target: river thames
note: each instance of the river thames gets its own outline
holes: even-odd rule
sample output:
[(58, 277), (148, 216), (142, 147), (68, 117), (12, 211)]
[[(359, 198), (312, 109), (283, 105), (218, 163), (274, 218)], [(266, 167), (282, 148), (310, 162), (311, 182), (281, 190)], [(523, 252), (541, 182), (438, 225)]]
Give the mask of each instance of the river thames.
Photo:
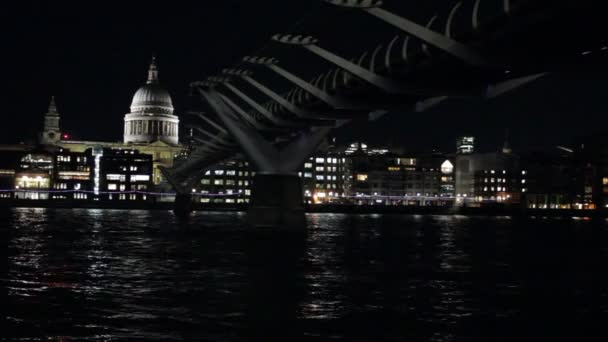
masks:
[(179, 223), (168, 211), (61, 210), (55, 209), (1, 209), (0, 218), (3, 257), (2, 275), (4, 327), (0, 333), (4, 340), (27, 341), (45, 340), (58, 341), (271, 341), (539, 341), (606, 340), (608, 316), (608, 222), (602, 219), (384, 215), (353, 215), (309, 214), (304, 234), (259, 232), (246, 229), (244, 214), (196, 212), (188, 223)]

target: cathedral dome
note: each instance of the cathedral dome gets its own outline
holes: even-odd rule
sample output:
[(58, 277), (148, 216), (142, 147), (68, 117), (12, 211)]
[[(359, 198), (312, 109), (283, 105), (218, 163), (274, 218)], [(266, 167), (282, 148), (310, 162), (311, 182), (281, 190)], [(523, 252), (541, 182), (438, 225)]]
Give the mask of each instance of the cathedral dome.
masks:
[(131, 113), (167, 114), (172, 116), (174, 109), (170, 94), (159, 84), (158, 77), (158, 72), (155, 59), (153, 59), (149, 69), (148, 78), (147, 83), (138, 89), (133, 98), (131, 106)]
[(172, 145), (179, 145), (179, 118), (174, 115), (174, 109), (170, 94), (159, 84), (158, 77), (158, 72), (155, 59), (153, 59), (149, 69), (147, 83), (140, 88), (134, 96), (131, 106), (131, 112), (125, 115), (124, 124), (124, 143), (151, 143), (159, 141)]

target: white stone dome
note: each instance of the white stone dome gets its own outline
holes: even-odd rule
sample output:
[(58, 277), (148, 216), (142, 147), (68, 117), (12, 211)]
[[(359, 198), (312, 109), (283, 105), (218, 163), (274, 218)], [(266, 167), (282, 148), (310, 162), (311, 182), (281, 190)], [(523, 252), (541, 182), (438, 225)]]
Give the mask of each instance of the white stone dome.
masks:
[(132, 113), (168, 114), (172, 115), (174, 111), (171, 97), (169, 93), (157, 83), (148, 83), (138, 89), (133, 98), (133, 100), (130, 108)]
[(159, 84), (158, 77), (158, 72), (155, 59), (153, 59), (149, 70), (147, 83), (138, 89), (133, 98), (131, 106), (131, 112), (125, 115), (124, 138), (124, 143), (149, 143), (160, 141), (173, 145), (179, 145), (179, 118), (173, 114), (174, 110), (170, 94)]
[(158, 77), (158, 71), (155, 58), (153, 59), (149, 69), (148, 82), (138, 89), (133, 98), (131, 106), (131, 113), (167, 114), (172, 115), (174, 111), (172, 100), (170, 94), (159, 84)]

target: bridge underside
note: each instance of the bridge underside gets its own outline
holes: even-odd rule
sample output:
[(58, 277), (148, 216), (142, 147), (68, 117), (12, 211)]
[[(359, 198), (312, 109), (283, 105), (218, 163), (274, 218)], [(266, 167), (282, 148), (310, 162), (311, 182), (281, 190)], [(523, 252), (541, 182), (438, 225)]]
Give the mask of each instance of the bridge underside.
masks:
[[(376, 0), (323, 0), (331, 4), (372, 16), (399, 31), (398, 35), (377, 38), (384, 43), (359, 56), (347, 59), (322, 47), (315, 37), (296, 35), (276, 35), (273, 40), (301, 53), (311, 54), (333, 67), (311, 80), (306, 80), (280, 66), (278, 60), (268, 56), (247, 56), (240, 64), (204, 81), (191, 83), (206, 108), (198, 115), (201, 121), (197, 128), (205, 137), (191, 155), (166, 174), (180, 193), (186, 194), (199, 179), (206, 168), (241, 153), (252, 163), (258, 172), (254, 185), (250, 217), (254, 224), (287, 226), (302, 221), (302, 196), (296, 171), (331, 129), (339, 127), (351, 120), (374, 120), (389, 112), (421, 112), (448, 102), (451, 98), (472, 97), (494, 98), (555, 72), (594, 72), (607, 69), (608, 39), (605, 35), (603, 12), (596, 1), (522, 0), (475, 0), (454, 2), (439, 10), (426, 25), (413, 22), (401, 14), (384, 10)], [(294, 87), (285, 92), (279, 92), (258, 80), (245, 63), (290, 82)], [(259, 103), (259, 98), (268, 98), (267, 102)], [(346, 37), (356, 43), (356, 37)]]

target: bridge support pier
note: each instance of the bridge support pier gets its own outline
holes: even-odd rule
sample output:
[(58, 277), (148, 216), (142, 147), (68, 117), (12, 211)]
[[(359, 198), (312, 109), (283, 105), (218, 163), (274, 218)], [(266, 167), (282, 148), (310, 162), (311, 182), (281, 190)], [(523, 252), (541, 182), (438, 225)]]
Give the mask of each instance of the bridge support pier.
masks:
[(280, 149), (269, 142), (253, 128), (240, 121), (232, 109), (224, 102), (219, 94), (213, 90), (199, 90), (211, 108), (218, 116), (241, 147), (248, 158), (256, 167), (257, 172), (253, 180), (252, 195), (248, 212), (248, 221), (253, 227), (277, 228), (284, 230), (304, 228), (305, 222), (302, 187), (301, 181), (297, 174), (297, 170), (302, 166), (307, 158), (314, 152), (330, 131), (331, 127), (323, 127), (303, 132), (289, 144)]
[(269, 174), (259, 173), (254, 176), (252, 194), (248, 211), (248, 222), (253, 226), (263, 228), (267, 227), (291, 229), (305, 226), (305, 221), (303, 201), (302, 184), (299, 176), (290, 174)]
[(176, 196), (173, 209), (174, 214), (180, 219), (185, 219), (189, 218), (193, 210), (192, 198), (191, 194), (178, 193)]

